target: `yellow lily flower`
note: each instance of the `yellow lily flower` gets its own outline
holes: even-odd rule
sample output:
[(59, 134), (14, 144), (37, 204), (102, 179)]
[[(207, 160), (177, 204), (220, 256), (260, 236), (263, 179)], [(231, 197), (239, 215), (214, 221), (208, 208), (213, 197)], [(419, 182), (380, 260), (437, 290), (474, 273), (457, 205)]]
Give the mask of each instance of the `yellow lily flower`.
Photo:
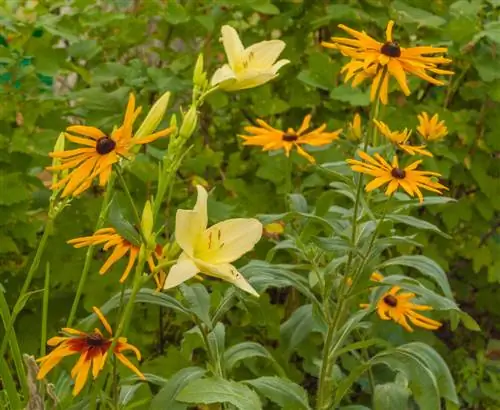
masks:
[(216, 224), (208, 228), (207, 205), (208, 192), (201, 185), (197, 185), (198, 196), (196, 204), (193, 210), (177, 210), (175, 236), (177, 242), (183, 251), (175, 265), (171, 268), (164, 285), (164, 289), (170, 289), (188, 280), (201, 272), (207, 275), (224, 280), (255, 296), (260, 296), (231, 263), (237, 260), (244, 254), (251, 250), (261, 237), (263, 228), (261, 223), (257, 219), (249, 218), (230, 219)]
[(285, 47), (285, 43), (280, 40), (276, 40), (264, 41), (254, 44), (247, 48), (244, 47), (235, 29), (228, 25), (224, 25), (221, 30), (222, 34), (222, 40), (227, 57), (229, 63), (216, 70), (211, 80), (211, 85), (214, 86), (218, 85), (220, 89), (227, 91), (233, 91), (251, 88), (261, 85), (275, 78), (279, 69), (290, 62), (284, 59), (275, 62)]

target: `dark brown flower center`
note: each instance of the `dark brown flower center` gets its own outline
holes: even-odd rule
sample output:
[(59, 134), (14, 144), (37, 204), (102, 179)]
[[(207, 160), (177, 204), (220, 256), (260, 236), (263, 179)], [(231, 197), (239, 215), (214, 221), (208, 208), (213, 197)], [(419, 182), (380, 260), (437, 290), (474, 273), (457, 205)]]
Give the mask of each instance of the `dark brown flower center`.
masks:
[(398, 299), (395, 296), (391, 295), (386, 295), (383, 299), (384, 303), (390, 306), (391, 307), (396, 307), (398, 303)]
[(396, 58), (401, 56), (401, 49), (398, 42), (387, 42), (383, 45), (382, 46), (380, 52), (385, 55), (390, 57), (394, 57)]
[(88, 335), (87, 336), (85, 340), (85, 341), (88, 346), (95, 347), (100, 347), (104, 345), (105, 341), (105, 340), (102, 336), (97, 333), (93, 333)]
[(293, 142), (297, 140), (298, 138), (299, 137), (295, 134), (289, 133), (284, 133), (282, 137), (282, 140), (288, 142)]
[(116, 142), (114, 140), (107, 136), (106, 136), (97, 140), (96, 145), (96, 150), (100, 155), (104, 155), (109, 153), (114, 150), (116, 146)]
[(394, 178), (399, 179), (404, 179), (406, 176), (406, 172), (403, 170), (399, 168), (393, 168), (391, 172), (391, 174)]

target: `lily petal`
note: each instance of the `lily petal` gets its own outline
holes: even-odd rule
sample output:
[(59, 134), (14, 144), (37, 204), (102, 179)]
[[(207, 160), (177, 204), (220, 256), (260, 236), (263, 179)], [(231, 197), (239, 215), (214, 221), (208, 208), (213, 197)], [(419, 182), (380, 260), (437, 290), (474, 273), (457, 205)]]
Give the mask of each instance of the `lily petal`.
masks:
[(224, 47), (228, 60), (230, 67), (234, 69), (236, 65), (240, 63), (242, 59), (244, 51), (244, 47), (240, 39), (238, 34), (234, 28), (228, 25), (224, 25), (221, 29), (222, 36), (222, 40)]
[(243, 276), (233, 265), (229, 264), (219, 264), (215, 265), (206, 263), (197, 259), (195, 261), (197, 265), (200, 269), (202, 273), (221, 279), (228, 282), (245, 291), (246, 292), (258, 297), (260, 296), (252, 286), (248, 282)]
[(214, 264), (228, 263), (233, 262), (252, 249), (262, 236), (263, 226), (257, 219), (249, 218), (238, 218), (228, 220), (215, 224), (205, 231), (202, 238), (202, 243), (198, 245), (195, 251), (196, 258)]
[(183, 259), (182, 261), (178, 261), (175, 265), (173, 265), (168, 274), (164, 284), (163, 289), (169, 289), (177, 286), (193, 277), (200, 271), (196, 264), (190, 259)]
[(271, 40), (269, 41), (263, 41), (252, 45), (245, 50), (246, 61), (248, 62), (247, 68), (261, 70), (269, 69), (276, 61), (286, 45), (282, 40)]

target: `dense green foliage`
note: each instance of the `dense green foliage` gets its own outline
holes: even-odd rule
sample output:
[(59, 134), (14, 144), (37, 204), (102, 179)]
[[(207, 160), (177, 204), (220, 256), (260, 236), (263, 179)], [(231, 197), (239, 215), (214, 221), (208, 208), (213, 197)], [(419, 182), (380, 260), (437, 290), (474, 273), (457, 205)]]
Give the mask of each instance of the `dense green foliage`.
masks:
[[(313, 113), (313, 124), (327, 123), (330, 130), (345, 128), (357, 111), (366, 123), (370, 103), (367, 90), (343, 85), (339, 70), (345, 61), (339, 53), (327, 52), (319, 43), (338, 33), (339, 22), (381, 36), (389, 17), (396, 21), (396, 35), (402, 44), (413, 42), (447, 45), (455, 74), (447, 87), (436, 87), (412, 78), (410, 98), (396, 91), (398, 104), (381, 109), (381, 117), (394, 128), (415, 127), (419, 112), (438, 113), (448, 126), (449, 136), (432, 146), (435, 156), (424, 163), (442, 174), (456, 203), (411, 208), (411, 213), (439, 227), (448, 237), (432, 230), (418, 231), (410, 224), (402, 230), (424, 246), (412, 251), (432, 258), (446, 271), (458, 305), (478, 321), (482, 331), (472, 332), (461, 325), (453, 332), (448, 324), (435, 333), (419, 331), (409, 335), (394, 324), (374, 323), (378, 333), (389, 334), (393, 343), (424, 341), (438, 350), (452, 370), (463, 409), (498, 409), (500, 405), (500, 307), (497, 303), (500, 278), (499, 196), (500, 60), (497, 49), (500, 44), (499, 0), (463, 0), (347, 1), (342, 2), (249, 0), (217, 1), (109, 1), (102, 5), (86, 0), (63, 2), (4, 2), (0, 7), (0, 279), (9, 305), (16, 301), (37, 243), (44, 229), (51, 176), (44, 168), (50, 164), (49, 154), (59, 133), (75, 119), (109, 130), (120, 121), (129, 91), (135, 91), (140, 104), (149, 105), (166, 90), (172, 91), (170, 110), (187, 109), (190, 102), (192, 71), (199, 52), (203, 52), (207, 72), (212, 72), (225, 58), (218, 40), (221, 24), (232, 24), (247, 44), (277, 36), (288, 44), (282, 56), (290, 60), (276, 81), (238, 94), (215, 93), (207, 99), (193, 141), (194, 147), (187, 155), (172, 191), (172, 209), (163, 209), (165, 225), (173, 229), (174, 209), (191, 207), (195, 183), (202, 181), (216, 188), (209, 201), (210, 219), (214, 222), (231, 217), (284, 213), (287, 158), (241, 146), (242, 128), (257, 117), (283, 127), (297, 127), (306, 113)], [(316, 354), (321, 344), (311, 310), (297, 291), (283, 286), (226, 313), (225, 326), (220, 328), (228, 347), (247, 340), (247, 351), (226, 350), (231, 373), (239, 380), (254, 376), (252, 388), (286, 408), (272, 393), (276, 368), (304, 388), (296, 391), (298, 398), (316, 389)], [(103, 193), (96, 188), (72, 203), (57, 220), (36, 277), (35, 288), (43, 289), (45, 267), (50, 270), (50, 302), (47, 335), (54, 335), (66, 322), (86, 253), (64, 243), (69, 239), (93, 233)], [(143, 352), (142, 372), (181, 379), (200, 377), (197, 359), (203, 354), (197, 334), (184, 334), (192, 325), (191, 318), (167, 308), (146, 305), (134, 312), (133, 341)], [(291, 196), (294, 211), (331, 206), (330, 174), (318, 170), (293, 154), (293, 189), (304, 196)], [(144, 149), (131, 166), (126, 178), (141, 209), (156, 183), (157, 163), (168, 143), (161, 140)], [(106, 255), (96, 253), (78, 317), (82, 317), (120, 291), (117, 272), (97, 276)], [(23, 351), (38, 355), (41, 342), (41, 292), (33, 294), (17, 321), (16, 332)], [(320, 164), (344, 160), (351, 147), (344, 142), (312, 151)], [(289, 262), (269, 239), (261, 241), (249, 259), (266, 259), (276, 264)], [(210, 281), (211, 299), (200, 289), (185, 298), (202, 298), (206, 306), (217, 307), (228, 286), (223, 282)], [(267, 355), (250, 342), (259, 342), (274, 354), (272, 360), (238, 363), (242, 358)], [(365, 386), (361, 384), (352, 392), (353, 403), (364, 403)], [(143, 388), (136, 394), (147, 399), (150, 394)], [(248, 276), (257, 265), (246, 265)], [(346, 362), (342, 367), (351, 370), (355, 364)], [(168, 126), (171, 115), (166, 115), (163, 125)], [(381, 409), (384, 392), (378, 391)]]

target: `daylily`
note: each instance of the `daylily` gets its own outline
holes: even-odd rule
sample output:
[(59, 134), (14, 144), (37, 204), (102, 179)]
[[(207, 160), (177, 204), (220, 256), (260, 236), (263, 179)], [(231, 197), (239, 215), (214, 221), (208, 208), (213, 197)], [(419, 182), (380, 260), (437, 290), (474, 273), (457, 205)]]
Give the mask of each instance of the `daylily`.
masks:
[(221, 30), (222, 34), (222, 40), (229, 64), (225, 64), (215, 72), (211, 80), (211, 85), (214, 86), (218, 85), (221, 90), (232, 91), (251, 88), (261, 85), (275, 78), (279, 69), (290, 62), (285, 59), (276, 61), (286, 44), (280, 40), (276, 40), (264, 41), (254, 44), (247, 48), (244, 47), (235, 29), (228, 25), (224, 25)]
[(254, 295), (259, 296), (255, 290), (246, 280), (240, 272), (231, 264), (253, 248), (256, 243), (261, 239), (263, 227), (257, 219), (249, 218), (230, 219), (216, 224), (208, 228), (207, 203), (208, 193), (201, 185), (197, 185), (197, 201), (193, 210), (178, 210), (176, 216), (175, 238), (183, 252), (175, 264), (171, 268), (164, 285), (164, 289), (172, 288), (188, 280), (201, 272), (210, 276), (222, 279), (233, 284), (243, 290)]

